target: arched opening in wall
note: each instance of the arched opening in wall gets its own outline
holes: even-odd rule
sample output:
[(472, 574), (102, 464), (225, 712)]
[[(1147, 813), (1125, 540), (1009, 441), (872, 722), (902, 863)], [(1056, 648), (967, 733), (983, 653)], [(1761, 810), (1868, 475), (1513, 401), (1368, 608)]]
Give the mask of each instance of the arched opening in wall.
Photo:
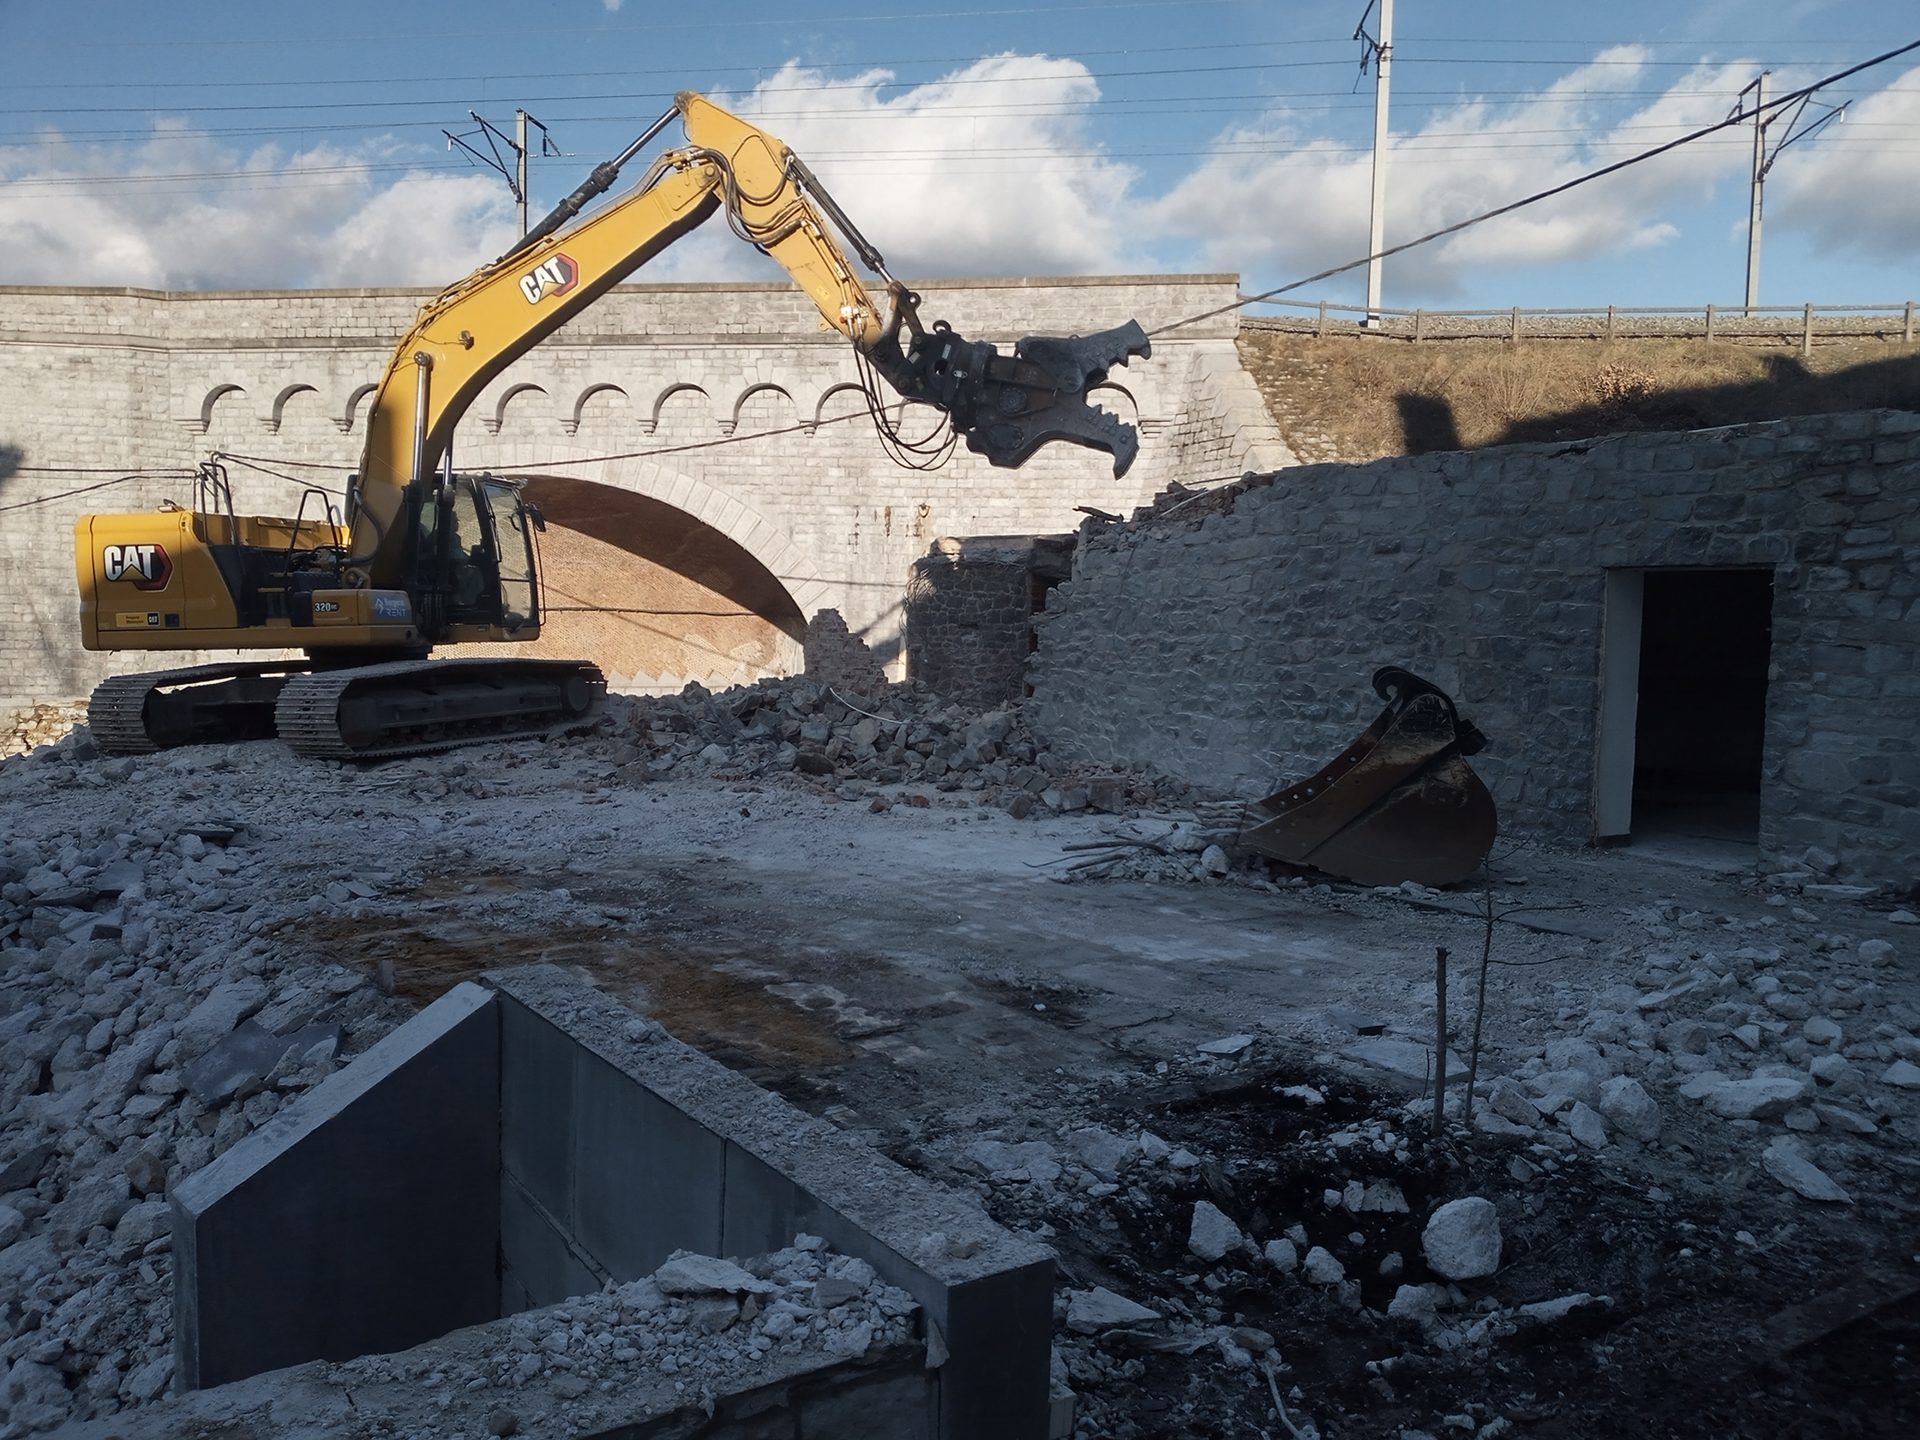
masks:
[(601, 666), (616, 690), (676, 691), (692, 680), (716, 688), (802, 671), (806, 620), (780, 578), (728, 536), (666, 503), (601, 484), (569, 477), (543, 476), (527, 480), (526, 497), (546, 515), (547, 531), (539, 538), (545, 612), (540, 640), (515, 648), (515, 653), (586, 658)]

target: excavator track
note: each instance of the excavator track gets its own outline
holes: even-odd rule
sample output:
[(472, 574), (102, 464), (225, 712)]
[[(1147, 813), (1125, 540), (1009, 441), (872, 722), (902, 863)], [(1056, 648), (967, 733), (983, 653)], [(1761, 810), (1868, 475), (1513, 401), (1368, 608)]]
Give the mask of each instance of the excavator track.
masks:
[(548, 737), (577, 730), (594, 721), (605, 697), (607, 683), (598, 667), (582, 661), (445, 659), (409, 661), (312, 672), (290, 679), (279, 696), (274, 715), (279, 736), (298, 754), (328, 759), (382, 759), (430, 753), (500, 739)]
[(113, 755), (146, 754), (188, 743), (216, 743), (263, 738), (272, 733), (272, 711), (277, 694), (287, 678), (308, 668), (303, 661), (205, 665), (110, 677), (95, 688), (89, 700), (88, 721), (93, 738), (103, 753)]

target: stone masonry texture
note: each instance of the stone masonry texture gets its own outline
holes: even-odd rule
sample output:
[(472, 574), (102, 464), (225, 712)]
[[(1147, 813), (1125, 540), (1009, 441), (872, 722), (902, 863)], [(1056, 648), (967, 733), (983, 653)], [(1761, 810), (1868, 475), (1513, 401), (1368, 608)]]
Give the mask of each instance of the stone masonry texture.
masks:
[[(1078, 522), (1077, 505), (1123, 513), (1172, 481), (1199, 481), (1292, 463), (1234, 351), (1233, 313), (1165, 332), (1151, 359), (1116, 369), (1096, 398), (1141, 428), (1142, 455), (1123, 481), (1098, 453), (1055, 445), (1020, 470), (996, 470), (963, 449), (941, 470), (897, 469), (873, 435), (846, 342), (823, 328), (807, 297), (785, 284), (622, 286), (507, 369), (467, 412), (453, 447), (458, 468), (570, 477), (645, 495), (679, 508), (735, 542), (784, 586), (801, 615), (833, 607), (897, 679), (904, 665), (904, 593), (910, 567), (940, 535), (1065, 533)], [(271, 470), (337, 491), (361, 452), (369, 391), (428, 293), (411, 290), (199, 293), (0, 286), (0, 524), (8, 554), (0, 573), (0, 704), (81, 696), (107, 672), (155, 667), (151, 655), (92, 655), (78, 647), (71, 530), (79, 516), (194, 503), (189, 471), (212, 450), (268, 459)], [(1006, 349), (1023, 334), (1080, 334), (1137, 318), (1151, 332), (1233, 301), (1233, 275), (928, 282), (922, 312)], [(244, 513), (292, 514), (301, 486), (233, 464), (235, 505)], [(895, 410), (905, 434), (929, 431), (929, 415)], [(713, 443), (776, 429), (788, 432), (743, 444)], [(159, 469), (168, 476), (121, 481), (121, 474)], [(198, 656), (172, 651), (161, 663), (192, 663)]]
[(1380, 664), (1399, 663), (1448, 689), (1492, 743), (1473, 760), (1500, 802), (1504, 834), (1580, 842), (1592, 837), (1606, 572), (1611, 568), (1771, 567), (1774, 591), (1760, 824), (1762, 858), (1797, 860), (1810, 846), (1832, 851), (1852, 874), (1905, 887), (1920, 867), (1920, 414), (1876, 410), (1678, 434), (1644, 434), (1282, 470), (1129, 523), (1084, 526), (1071, 580), (1051, 595), (1031, 671), (1035, 727), (1064, 758), (1149, 766), (1254, 798), (1317, 771), (1378, 712), (1368, 679)]
[(943, 697), (979, 709), (990, 709), (1020, 698), (1025, 692), (1025, 670), (1033, 613), (1031, 547), (1000, 547), (985, 554), (971, 553), (956, 541), (943, 541), (931, 554), (916, 562), (907, 589), (907, 644), (910, 670), (916, 680)]

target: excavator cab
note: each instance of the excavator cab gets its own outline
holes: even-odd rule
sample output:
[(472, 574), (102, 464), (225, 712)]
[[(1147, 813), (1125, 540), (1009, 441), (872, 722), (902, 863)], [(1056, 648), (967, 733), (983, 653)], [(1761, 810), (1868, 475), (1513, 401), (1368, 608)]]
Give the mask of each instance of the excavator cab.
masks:
[(425, 637), (432, 643), (469, 640), (533, 640), (540, 632), (539, 582), (534, 534), (545, 526), (539, 511), (525, 500), (520, 483), (489, 475), (458, 475), (415, 489), (414, 549), (408, 588)]

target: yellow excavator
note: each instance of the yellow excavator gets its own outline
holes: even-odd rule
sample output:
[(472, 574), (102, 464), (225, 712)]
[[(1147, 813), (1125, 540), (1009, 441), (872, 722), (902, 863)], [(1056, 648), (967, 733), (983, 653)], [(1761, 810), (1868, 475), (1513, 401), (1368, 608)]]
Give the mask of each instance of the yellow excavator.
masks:
[[(279, 736), (302, 754), (352, 759), (419, 753), (497, 737), (554, 733), (590, 719), (606, 690), (598, 668), (576, 660), (427, 659), (438, 644), (530, 641), (540, 634), (541, 602), (534, 534), (545, 522), (511, 479), (451, 474), (446, 461), (456, 423), (486, 384), (520, 356), (721, 208), (737, 236), (780, 262), (853, 348), (876, 424), (886, 425), (873, 373), (904, 398), (939, 408), (969, 448), (997, 466), (1018, 466), (1049, 441), (1106, 451), (1122, 475), (1138, 451), (1134, 429), (1087, 400), (1112, 366), (1151, 352), (1137, 321), (1085, 337), (1024, 337), (1009, 356), (918, 315), (918, 302), (795, 154), (766, 132), (689, 91), (616, 158), (601, 165), (510, 252), (439, 294), (396, 348), (375, 390), (362, 459), (337, 517), (324, 492), (311, 490), (292, 519), (237, 514), (223, 468), (200, 466), (193, 509), (82, 517), (75, 530), (84, 645), (90, 650), (302, 650), (305, 659), (209, 665), (109, 678), (91, 696), (93, 737), (107, 753), (142, 753), (185, 743)], [(638, 186), (583, 220), (576, 218), (677, 115), (689, 143), (659, 155)], [(833, 233), (836, 229), (885, 287), (884, 310), (857, 275)]]

